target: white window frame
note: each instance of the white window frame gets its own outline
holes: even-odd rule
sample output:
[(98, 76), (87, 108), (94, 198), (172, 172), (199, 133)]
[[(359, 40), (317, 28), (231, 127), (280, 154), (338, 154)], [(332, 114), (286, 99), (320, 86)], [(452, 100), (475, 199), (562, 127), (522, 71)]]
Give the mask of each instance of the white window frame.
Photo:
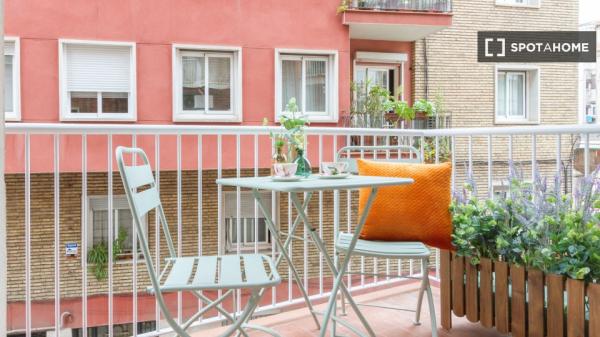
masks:
[[(275, 121), (279, 121), (280, 117), (286, 113), (282, 108), (282, 79), (281, 62), (286, 59), (303, 59), (302, 73), (303, 83), (305, 76), (305, 60), (315, 59), (327, 61), (326, 85), (327, 85), (326, 105), (326, 111), (322, 112), (305, 112), (306, 103), (302, 102), (302, 113), (305, 113), (308, 120), (312, 122), (335, 123), (339, 122), (339, 113), (338, 109), (339, 99), (339, 94), (338, 87), (339, 79), (338, 50), (288, 49), (275, 49)], [(296, 98), (305, 101), (305, 84), (302, 87), (302, 98)]]
[(512, 7), (533, 8), (538, 9), (542, 6), (541, 5), (542, 0), (496, 0), (495, 2), (496, 6)]
[[(221, 247), (223, 247), (223, 254), (236, 253), (238, 244), (228, 242), (228, 231), (237, 230), (237, 228), (228, 228), (226, 221), (227, 215), (223, 210), (221, 221), (223, 229), (223, 235), (221, 235), (222, 241)], [(279, 215), (278, 210), (278, 201), (277, 194), (269, 191), (262, 191), (263, 201), (267, 195), (271, 200), (271, 206), (272, 208), (271, 215), (275, 224), (279, 223), (278, 219)], [(271, 252), (273, 247), (273, 237), (269, 230), (268, 225), (265, 224), (267, 236), (271, 236), (271, 243), (265, 242), (258, 242), (258, 250), (264, 253)], [(251, 243), (246, 246), (242, 245), (240, 248), (240, 252), (254, 252), (255, 248), (255, 243)], [(236, 195), (237, 191), (224, 191), (222, 197), (222, 201), (223, 209), (225, 209), (225, 202), (228, 195)], [(255, 200), (251, 191), (240, 191), (240, 198), (245, 197), (250, 198), (254, 201)], [(259, 218), (265, 218), (264, 217), (260, 209), (257, 205), (256, 210), (256, 217)], [(232, 217), (236, 218), (237, 214)]]
[(13, 75), (12, 79), (13, 83), (13, 112), (5, 112), (5, 121), (21, 121), (20, 90), (21, 89), (20, 84), (20, 38), (11, 36), (7, 36), (3, 39), (5, 43), (11, 43), (14, 45), (13, 62)]
[[(136, 63), (136, 42), (107, 41), (85, 40), (63, 39), (59, 39), (59, 90), (60, 112), (60, 121), (136, 121), (137, 119)], [(71, 105), (70, 94), (66, 87), (67, 79), (67, 69), (65, 53), (67, 45), (79, 45), (109, 46), (122, 46), (129, 47), (131, 51), (130, 64), (130, 87), (128, 99), (128, 113), (102, 113), (101, 93), (97, 91), (98, 107), (99, 113), (90, 113), (80, 114), (71, 112)]]
[[(354, 68), (353, 81), (356, 83), (359, 71), (363, 71), (366, 69), (367, 73), (369, 69), (380, 71), (384, 70), (388, 71), (393, 69), (395, 73), (394, 78), (389, 78), (389, 72), (388, 75), (388, 86), (391, 80), (393, 87), (394, 90), (401, 89), (399, 93), (397, 91), (394, 96), (404, 102), (405, 97), (404, 88), (404, 76), (405, 64), (404, 62), (395, 64), (382, 65), (365, 63), (361, 62), (361, 63), (354, 62)], [(354, 99), (356, 100), (358, 94), (354, 91)]]
[[(494, 73), (494, 123), (499, 125), (506, 124), (540, 124), (541, 114), (541, 71), (539, 66), (524, 64), (501, 64), (495, 66)], [(499, 72), (507, 72), (524, 73), (525, 77), (524, 90), (524, 97), (525, 99), (524, 106), (525, 117), (513, 117), (501, 115), (499, 109), (498, 103), (499, 77)]]
[[(197, 45), (183, 44), (172, 44), (172, 67), (173, 113), (172, 117), (174, 122), (231, 122), (235, 123), (242, 122), (243, 118), (242, 105), (242, 47), (232, 46)], [(203, 114), (200, 110), (184, 111), (182, 102), (183, 98), (182, 91), (183, 80), (182, 71), (182, 56), (187, 55), (199, 55), (201, 54), (231, 57), (230, 67), (231, 80), (230, 103), (231, 111), (211, 111), (207, 109)], [(205, 81), (208, 81), (208, 76), (205, 76)], [(209, 98), (205, 95), (205, 99), (207, 102)], [(208, 62), (207, 58), (204, 62)], [(207, 103), (204, 107), (208, 107)]]
[[(94, 233), (93, 228), (94, 223), (93, 218), (94, 211), (108, 210), (108, 196), (105, 195), (101, 196), (88, 196), (88, 203), (87, 242), (87, 250), (90, 251), (93, 247), (93, 237)], [(125, 195), (113, 195), (113, 208), (112, 206), (113, 213), (117, 210), (128, 210), (130, 209)], [(113, 241), (118, 237), (118, 216), (113, 221)], [(144, 235), (148, 238), (148, 229), (147, 214), (142, 217), (144, 229)], [(137, 247), (140, 255), (142, 254), (140, 245), (138, 243)], [(132, 215), (132, 226), (135, 226), (135, 220)], [(132, 239), (137, 240), (137, 236)]]

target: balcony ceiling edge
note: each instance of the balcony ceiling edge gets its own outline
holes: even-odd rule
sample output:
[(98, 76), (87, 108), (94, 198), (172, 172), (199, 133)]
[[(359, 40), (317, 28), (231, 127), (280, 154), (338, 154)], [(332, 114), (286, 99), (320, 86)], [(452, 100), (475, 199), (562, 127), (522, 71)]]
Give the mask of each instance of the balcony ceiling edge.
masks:
[(442, 26), (402, 24), (375, 24), (365, 23), (355, 24), (349, 24), (350, 32), (350, 38), (353, 39), (378, 40), (393, 41), (415, 41), (426, 37), (448, 27)]

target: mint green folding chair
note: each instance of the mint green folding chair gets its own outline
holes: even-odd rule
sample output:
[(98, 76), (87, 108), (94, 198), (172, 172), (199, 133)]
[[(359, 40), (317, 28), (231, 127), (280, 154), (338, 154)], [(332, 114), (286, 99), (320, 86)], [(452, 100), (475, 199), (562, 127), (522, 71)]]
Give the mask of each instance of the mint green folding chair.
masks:
[[(155, 295), (161, 311), (166, 321), (179, 336), (190, 337), (186, 331), (194, 322), (211, 309), (215, 309), (232, 323), (221, 336), (229, 336), (236, 332), (240, 335), (248, 337), (246, 329), (255, 329), (279, 337), (277, 333), (269, 328), (244, 323), (250, 318), (260, 301), (262, 289), (280, 284), (281, 279), (271, 260), (268, 256), (257, 254), (214, 256), (180, 257), (176, 254), (153, 175), (148, 159), (142, 149), (118, 147), (116, 151), (118, 166), (126, 194), (136, 227), (139, 241), (151, 282), (148, 290)], [(165, 259), (166, 265), (158, 276), (153, 264), (141, 218), (154, 209), (159, 217), (168, 247), (169, 257)], [(163, 293), (189, 291), (207, 305), (184, 322), (177, 322), (168, 308)], [(247, 289), (251, 291), (246, 307), (239, 316), (234, 317), (221, 307), (221, 303), (230, 295), (235, 294), (236, 289)], [(220, 298), (212, 300), (201, 293), (202, 290), (226, 290)], [(123, 156), (131, 154), (131, 164), (136, 156), (141, 159), (142, 165), (126, 165)]]
[[(389, 259), (407, 259), (420, 260), (422, 271), (421, 277), (403, 276), (405, 278), (416, 278), (421, 280), (421, 285), (418, 293), (416, 313), (414, 324), (420, 326), (420, 317), (423, 298), (425, 291), (427, 295), (432, 331), (432, 337), (438, 337), (435, 309), (433, 297), (429, 280), (429, 259), (432, 252), (421, 242), (398, 242), (374, 241), (359, 239), (351, 255)], [(390, 162), (421, 163), (422, 159), (418, 150), (410, 146), (349, 146), (339, 149), (336, 160), (348, 162), (348, 170), (352, 173), (358, 173), (356, 158), (352, 156), (358, 154), (362, 157), (366, 152), (372, 154), (374, 158), (368, 160), (385, 161)], [(336, 240), (337, 253), (347, 253), (353, 234), (340, 232)], [(368, 275), (391, 278), (398, 277), (398, 275), (346, 272), (350, 274)], [(414, 311), (396, 307), (378, 306), (376, 307), (406, 311)], [(342, 296), (342, 307), (344, 307), (344, 297)]]

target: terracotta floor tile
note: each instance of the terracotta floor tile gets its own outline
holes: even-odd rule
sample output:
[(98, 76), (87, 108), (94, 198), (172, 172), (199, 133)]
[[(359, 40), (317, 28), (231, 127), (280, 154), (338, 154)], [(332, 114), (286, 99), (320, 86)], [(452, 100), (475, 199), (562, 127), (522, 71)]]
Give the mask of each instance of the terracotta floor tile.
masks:
[[(421, 317), (422, 325), (418, 326), (413, 325), (414, 313), (403, 311), (385, 309), (376, 307), (362, 306), (361, 309), (378, 337), (426, 337), (431, 336), (428, 308), (425, 299)], [(279, 332), (282, 337), (307, 337), (318, 336), (318, 332), (312, 319), (305, 308), (301, 308), (254, 320), (251, 323), (267, 326)], [(372, 305), (384, 305), (414, 309), (416, 303), (418, 284), (412, 283), (370, 293), (355, 297), (357, 302)], [(453, 329), (449, 332), (439, 329), (439, 337), (446, 337), (454, 336), (461, 337), (495, 337), (502, 336), (493, 329), (486, 329), (476, 324), (468, 322), (465, 318), (453, 318)], [(225, 329), (221, 327), (194, 332), (193, 337), (206, 337), (217, 336)], [(355, 315), (348, 306), (346, 319), (360, 327), (360, 323)], [(347, 329), (338, 325), (338, 336), (356, 336)], [(434, 287), (435, 304), (439, 307), (439, 289)], [(253, 337), (269, 336), (261, 332), (253, 331), (249, 335)], [(318, 305), (315, 310), (320, 311), (324, 310), (324, 305)], [(438, 321), (439, 326), (439, 311), (437, 311)]]

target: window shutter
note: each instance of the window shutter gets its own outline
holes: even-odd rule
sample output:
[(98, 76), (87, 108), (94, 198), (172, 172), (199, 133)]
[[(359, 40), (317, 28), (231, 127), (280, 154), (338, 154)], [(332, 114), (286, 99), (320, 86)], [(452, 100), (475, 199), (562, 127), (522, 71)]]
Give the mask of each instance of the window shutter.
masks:
[(15, 51), (15, 43), (11, 41), (4, 41), (4, 55), (14, 55)]
[(66, 82), (68, 91), (130, 92), (130, 87), (131, 63), (132, 51), (130, 46), (111, 46), (99, 45), (67, 44), (65, 47), (66, 69)]

